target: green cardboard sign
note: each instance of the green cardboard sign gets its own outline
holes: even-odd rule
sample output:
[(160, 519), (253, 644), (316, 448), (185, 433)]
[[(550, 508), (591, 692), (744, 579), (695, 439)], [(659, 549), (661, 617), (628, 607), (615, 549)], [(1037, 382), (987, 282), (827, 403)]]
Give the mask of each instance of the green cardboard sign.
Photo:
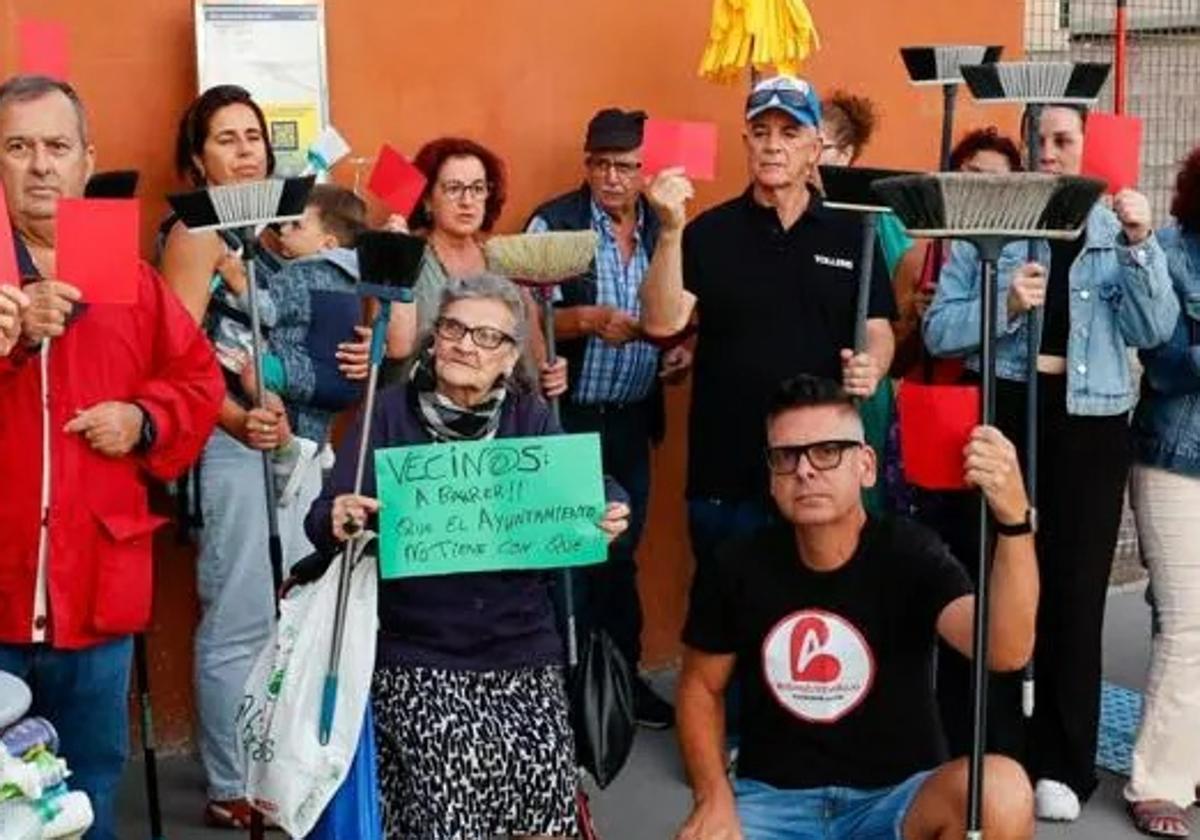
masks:
[(380, 568), (383, 579), (504, 570), (533, 570), (594, 564), (607, 559), (607, 538), (597, 526), (605, 507), (599, 437), (596, 433), (435, 444), (375, 450), (375, 464), (380, 512)]

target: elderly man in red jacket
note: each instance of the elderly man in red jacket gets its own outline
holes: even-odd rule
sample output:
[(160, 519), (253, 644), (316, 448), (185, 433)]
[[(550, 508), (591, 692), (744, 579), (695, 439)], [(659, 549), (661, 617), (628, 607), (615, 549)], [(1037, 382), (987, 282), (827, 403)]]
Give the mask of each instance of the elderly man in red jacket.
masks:
[(50, 719), (60, 732), (62, 752), (74, 773), (73, 783), (91, 796), (97, 819), (88, 838), (113, 838), (113, 803), (127, 747), (127, 693), (132, 635), (146, 627), (151, 613), (152, 532), (162, 522), (148, 511), (147, 482), (177, 476), (195, 459), (215, 423), (225, 388), (208, 341), (176, 298), (147, 265), (140, 266), (136, 304), (125, 306), (81, 303), (79, 290), (56, 279), (55, 215), (59, 198), (81, 196), (94, 163), (83, 106), (68, 84), (26, 75), (0, 84), (0, 178), (15, 231), (15, 249), (27, 302), (8, 294), (20, 313), (21, 334), (0, 365), (0, 564), (0, 668), (24, 678), (34, 690), (34, 713)]

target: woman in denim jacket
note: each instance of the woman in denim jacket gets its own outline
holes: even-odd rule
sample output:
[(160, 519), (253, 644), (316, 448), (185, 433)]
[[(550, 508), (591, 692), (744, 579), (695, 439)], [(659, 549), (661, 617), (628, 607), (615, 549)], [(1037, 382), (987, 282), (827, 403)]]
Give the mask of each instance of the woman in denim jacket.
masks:
[[(1169, 339), (1180, 310), (1168, 277), (1165, 255), (1152, 232), (1148, 201), (1129, 189), (1116, 195), (1111, 208), (1098, 204), (1090, 213), (1084, 234), (1074, 242), (1034, 242), (1032, 261), (1025, 241), (1006, 247), (998, 264), (997, 417), (999, 427), (1024, 451), (1027, 311), (1038, 305), (1045, 308), (1038, 360), (1039, 425), (1038, 550), (1042, 586), (1035, 657), (1037, 689), (1034, 717), (1027, 728), (1020, 719), (1018, 677), (1012, 680), (1012, 701), (995, 704), (992, 736), (1002, 749), (1019, 754), (1036, 785), (1039, 818), (1072, 821), (1097, 783), (1094, 767), (1099, 711), (1101, 636), (1106, 590), (1119, 525), (1130, 458), (1128, 415), (1136, 400), (1127, 348), (1153, 348)], [(925, 343), (934, 356), (967, 358), (967, 367), (977, 371), (980, 330), (980, 265), (974, 249), (961, 243), (954, 246), (923, 324)], [(1039, 123), (1039, 170), (1050, 173), (1079, 174), (1082, 156), (1085, 113), (1070, 107), (1047, 107)]]
[(1155, 639), (1144, 713), (1135, 749), (1131, 779), (1125, 792), (1136, 827), (1157, 836), (1189, 836), (1186, 810), (1197, 796), (1200, 783), (1200, 556), (1195, 548), (1200, 542), (1200, 148), (1195, 149), (1179, 173), (1172, 211), (1178, 225), (1159, 232), (1173, 284), (1183, 310), (1168, 344), (1140, 354), (1145, 368), (1141, 397), (1133, 422), (1134, 463), (1131, 490), (1144, 559), (1149, 567), (1162, 629)]

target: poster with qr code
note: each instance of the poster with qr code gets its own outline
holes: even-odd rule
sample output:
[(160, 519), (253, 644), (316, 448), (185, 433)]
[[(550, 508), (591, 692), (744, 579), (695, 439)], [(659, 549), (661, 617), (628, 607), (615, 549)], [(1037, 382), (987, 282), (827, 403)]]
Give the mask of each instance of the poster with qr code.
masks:
[(222, 84), (237, 84), (247, 89), (264, 110), (277, 163), (276, 172), (281, 175), (296, 175), (306, 167), (308, 148), (329, 123), (329, 100), (326, 55), (325, 12), (323, 0), (195, 0), (195, 16), (199, 90)]

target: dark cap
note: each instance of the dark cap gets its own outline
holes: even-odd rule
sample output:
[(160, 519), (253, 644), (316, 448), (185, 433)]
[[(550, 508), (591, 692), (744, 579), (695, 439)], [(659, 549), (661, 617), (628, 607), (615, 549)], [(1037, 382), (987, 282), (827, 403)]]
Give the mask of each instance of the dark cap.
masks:
[(643, 129), (647, 114), (643, 111), (623, 111), (614, 107), (598, 111), (589, 122), (585, 142), (585, 151), (611, 150), (616, 151), (628, 151), (641, 147), (643, 140)]

